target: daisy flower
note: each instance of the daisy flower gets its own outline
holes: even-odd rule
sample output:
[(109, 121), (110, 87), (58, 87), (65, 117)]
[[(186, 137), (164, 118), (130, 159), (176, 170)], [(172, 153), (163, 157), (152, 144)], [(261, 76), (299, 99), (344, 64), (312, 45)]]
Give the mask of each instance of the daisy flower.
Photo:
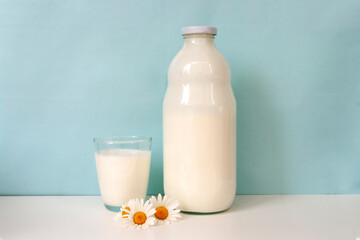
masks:
[(144, 204), (144, 200), (134, 199), (136, 200), (131, 200), (125, 205), (127, 206), (122, 207), (121, 210), (114, 218), (116, 221), (120, 221), (125, 228), (130, 228), (139, 230), (142, 229), (146, 229), (150, 227), (148, 226), (154, 225), (155, 221), (153, 214), (156, 212), (154, 208), (152, 208), (152, 204), (148, 201), (147, 200)]
[(168, 224), (178, 220), (177, 219), (181, 217), (180, 213), (179, 215), (180, 210), (176, 209), (177, 206), (178, 208), (179, 202), (175, 200), (172, 200), (165, 195), (163, 199), (162, 198), (161, 194), (158, 194), (158, 198), (156, 199), (153, 195), (150, 199), (150, 201), (153, 205), (156, 211), (154, 215), (155, 215), (157, 223), (161, 224), (163, 223)]
[(132, 210), (130, 209), (130, 205), (132, 205), (134, 200), (135, 199), (130, 199), (127, 204), (123, 204), (120, 209), (119, 214), (115, 215), (114, 220), (119, 222), (124, 218), (128, 218), (128, 213), (129, 215), (128, 211)]

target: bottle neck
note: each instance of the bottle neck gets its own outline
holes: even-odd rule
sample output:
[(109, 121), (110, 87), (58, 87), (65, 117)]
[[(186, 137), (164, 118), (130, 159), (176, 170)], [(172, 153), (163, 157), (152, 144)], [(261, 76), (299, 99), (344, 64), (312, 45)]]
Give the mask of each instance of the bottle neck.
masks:
[(185, 34), (184, 37), (184, 47), (215, 47), (214, 40), (214, 36), (213, 34), (197, 33), (195, 34)]

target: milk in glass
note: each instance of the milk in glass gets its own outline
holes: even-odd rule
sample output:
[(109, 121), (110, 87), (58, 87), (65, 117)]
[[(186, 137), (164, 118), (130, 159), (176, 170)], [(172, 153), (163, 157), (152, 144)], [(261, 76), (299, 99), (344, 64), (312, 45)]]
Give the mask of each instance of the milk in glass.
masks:
[(98, 178), (101, 195), (105, 204), (111, 206), (120, 206), (130, 200), (130, 198), (145, 198), (147, 190), (149, 175), (151, 151), (131, 149), (105, 149), (96, 152), (95, 155)]

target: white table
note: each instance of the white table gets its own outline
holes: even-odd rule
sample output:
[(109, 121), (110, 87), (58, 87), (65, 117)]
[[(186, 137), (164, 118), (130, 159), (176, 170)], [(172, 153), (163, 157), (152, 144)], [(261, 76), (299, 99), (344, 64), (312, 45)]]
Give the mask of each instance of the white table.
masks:
[(0, 197), (0, 240), (27, 239), (62, 239), (105, 239), (137, 239), (141, 240), (150, 239), (158, 240), (165, 239), (200, 239), (209, 240), (214, 239), (218, 240), (239, 239), (251, 240), (255, 239), (268, 240), (293, 240), (297, 239), (306, 240), (314, 239), (319, 240), (354, 240), (360, 237), (360, 195), (239, 195), (230, 209), (222, 213), (207, 215), (196, 215), (182, 214), (182, 221), (169, 225), (154, 227), (148, 230), (138, 231), (121, 228), (119, 224), (112, 219), (114, 213), (108, 211), (103, 207), (101, 198), (96, 196), (22, 196)]

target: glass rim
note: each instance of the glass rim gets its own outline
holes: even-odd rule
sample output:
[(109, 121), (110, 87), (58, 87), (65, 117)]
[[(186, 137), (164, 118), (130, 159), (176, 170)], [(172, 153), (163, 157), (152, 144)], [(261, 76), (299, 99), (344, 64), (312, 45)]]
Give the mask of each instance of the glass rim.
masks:
[(93, 142), (96, 143), (119, 144), (134, 143), (146, 142), (150, 142), (152, 141), (152, 137), (146, 136), (137, 136), (133, 135), (135, 136), (117, 136), (107, 137), (93, 138)]

